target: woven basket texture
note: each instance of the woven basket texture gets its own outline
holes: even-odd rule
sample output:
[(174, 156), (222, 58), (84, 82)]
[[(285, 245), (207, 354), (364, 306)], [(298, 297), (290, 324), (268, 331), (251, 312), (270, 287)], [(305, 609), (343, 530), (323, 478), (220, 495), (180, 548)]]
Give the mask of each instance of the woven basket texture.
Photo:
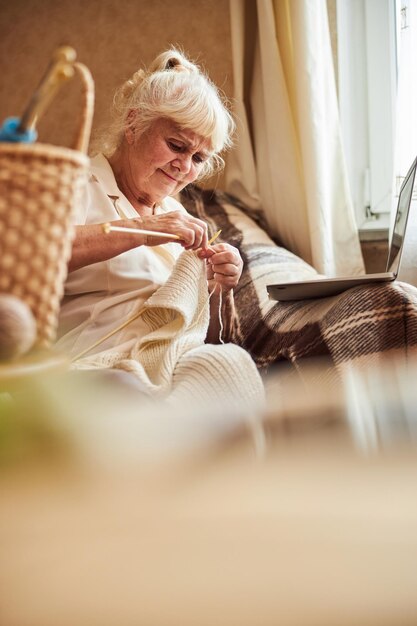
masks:
[(70, 255), (73, 236), (71, 220), (74, 209), (81, 198), (87, 175), (88, 158), (84, 155), (71, 150), (38, 144), (32, 146), (23, 144), (0, 144), (0, 292), (12, 294), (25, 301), (32, 311), (37, 323), (37, 347), (48, 347), (55, 340), (60, 303)]
[[(44, 144), (0, 143), (0, 292), (15, 295), (29, 305), (37, 324), (37, 338), (36, 347), (49, 348), (56, 338), (60, 302), (63, 292), (74, 232), (72, 224), (73, 213), (82, 196), (87, 180), (89, 159), (83, 151)], [(81, 113), (80, 132), (82, 147), (86, 149), (91, 129), (93, 88), (90, 80), (86, 101), (90, 110), (86, 116), (85, 107)], [(76, 146), (81, 146), (79, 137)]]

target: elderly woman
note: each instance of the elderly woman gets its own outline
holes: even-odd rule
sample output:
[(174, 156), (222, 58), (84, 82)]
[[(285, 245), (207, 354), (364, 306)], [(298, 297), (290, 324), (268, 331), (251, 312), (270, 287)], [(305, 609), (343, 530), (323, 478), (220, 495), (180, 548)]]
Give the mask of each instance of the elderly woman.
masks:
[[(147, 71), (140, 70), (116, 92), (114, 122), (99, 140), (100, 152), (93, 158), (85, 201), (78, 211), (76, 232), (61, 311), (58, 348), (69, 354), (77, 368), (117, 368), (129, 371), (139, 378), (147, 391), (168, 395), (179, 389), (198, 392), (211, 385), (218, 388), (220, 379), (225, 389), (235, 389), (236, 396), (243, 394), (259, 399), (262, 394), (258, 373), (247, 353), (232, 344), (212, 346), (228, 340), (227, 330), (234, 321), (233, 292), (242, 272), (242, 260), (237, 249), (226, 243), (208, 244), (207, 224), (189, 214), (174, 197), (186, 185), (212, 173), (222, 165), (221, 151), (230, 146), (234, 123), (216, 88), (200, 70), (177, 50), (172, 49), (158, 56)], [(112, 225), (133, 231), (111, 231)], [(140, 233), (138, 229), (160, 234)]]

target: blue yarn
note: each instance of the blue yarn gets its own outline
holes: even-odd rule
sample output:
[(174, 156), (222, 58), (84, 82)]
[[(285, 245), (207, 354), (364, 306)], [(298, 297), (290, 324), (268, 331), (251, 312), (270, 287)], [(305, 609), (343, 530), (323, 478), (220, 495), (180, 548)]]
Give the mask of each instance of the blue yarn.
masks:
[(3, 125), (0, 129), (0, 142), (14, 142), (31, 143), (37, 140), (37, 132), (33, 129), (29, 129), (23, 132), (17, 130), (20, 123), (20, 118), (11, 117), (13, 118), (8, 118), (4, 121)]

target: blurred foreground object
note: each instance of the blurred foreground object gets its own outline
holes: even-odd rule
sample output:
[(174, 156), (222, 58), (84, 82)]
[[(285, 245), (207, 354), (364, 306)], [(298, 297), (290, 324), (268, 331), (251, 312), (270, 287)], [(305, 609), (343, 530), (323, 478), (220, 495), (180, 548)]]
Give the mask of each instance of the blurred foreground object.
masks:
[[(312, 364), (311, 376), (280, 368), (268, 382), (269, 405), (264, 420), (266, 447), (264, 456), (257, 455), (252, 434), (241, 415), (194, 405), (170, 407), (114, 382), (81, 376), (46, 379), (25, 392), (38, 395), (38, 403), (20, 400), (22, 406), (37, 412), (47, 445), (40, 445), (38, 463), (32, 445), (32, 461), (5, 465), (0, 478), (0, 607), (4, 626), (87, 626), (103, 624), (111, 626), (230, 626), (256, 626), (415, 625), (417, 621), (417, 486), (417, 446), (410, 429), (392, 428), (396, 435), (390, 441), (388, 423), (398, 424), (407, 406), (410, 426), (415, 420), (417, 363), (406, 368), (394, 361), (377, 364), (372, 371), (354, 370), (337, 382), (322, 377), (320, 363)], [(369, 416), (384, 436), (372, 440), (372, 446), (364, 446), (358, 424), (369, 424)], [(57, 445), (63, 437), (68, 447)]]
[[(90, 136), (94, 104), (94, 84), (89, 70), (83, 64), (70, 62), (71, 72), (77, 71), (82, 81), (82, 104), (75, 136), (73, 149), (45, 144), (0, 141), (0, 292), (11, 294), (24, 301), (32, 311), (37, 323), (37, 334), (36, 347), (48, 348), (55, 339), (59, 309), (72, 245), (73, 231), (71, 219), (86, 184), (89, 161), (87, 151)], [(28, 114), (27, 123), (31, 126), (58, 88), (60, 71), (51, 84), (47, 71), (45, 89), (34, 95), (34, 105)]]
[(0, 360), (5, 359), (11, 359), (25, 354), (31, 349), (35, 342), (36, 338), (36, 323), (29, 307), (25, 303), (14, 296), (0, 293)]

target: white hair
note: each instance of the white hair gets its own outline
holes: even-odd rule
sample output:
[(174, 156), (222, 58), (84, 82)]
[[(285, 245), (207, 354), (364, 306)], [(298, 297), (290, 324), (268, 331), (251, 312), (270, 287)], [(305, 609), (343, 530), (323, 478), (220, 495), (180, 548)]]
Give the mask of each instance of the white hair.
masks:
[[(227, 107), (225, 99), (218, 89), (199, 67), (186, 58), (184, 54), (174, 47), (161, 54), (152, 62), (147, 71), (139, 70), (117, 90), (114, 98), (113, 123), (105, 129), (94, 143), (94, 148), (109, 157), (117, 150), (121, 143), (127, 126), (130, 125), (135, 132), (140, 135), (157, 119), (166, 118), (174, 122), (182, 129), (189, 129), (209, 141), (212, 154), (205, 163), (199, 178), (203, 178), (222, 168), (224, 163), (220, 153), (232, 145), (231, 137), (235, 128), (233, 119)], [(136, 112), (134, 116), (128, 115), (132, 111)]]

